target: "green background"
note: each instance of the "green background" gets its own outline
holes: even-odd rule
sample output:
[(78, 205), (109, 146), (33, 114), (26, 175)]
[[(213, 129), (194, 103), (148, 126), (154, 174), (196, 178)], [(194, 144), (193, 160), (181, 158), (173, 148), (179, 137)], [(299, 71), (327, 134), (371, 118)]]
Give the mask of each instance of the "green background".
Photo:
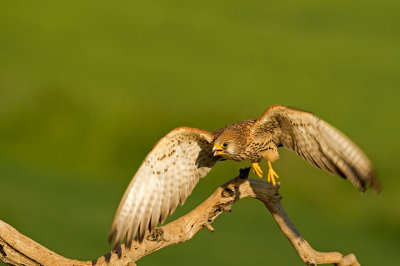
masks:
[[(91, 260), (108, 252), (110, 248), (106, 241), (113, 216), (122, 195), (130, 179), (153, 144), (170, 130), (182, 125), (214, 130), (233, 122), (257, 117), (270, 105), (280, 103), (311, 111), (342, 130), (364, 149), (374, 163), (384, 188), (378, 196), (368, 192), (363, 196), (348, 182), (314, 168), (290, 151), (282, 150), (280, 160), (273, 165), (281, 178), (283, 203), (289, 215), (299, 230), (315, 249), (322, 251), (354, 252), (362, 265), (396, 265), (400, 248), (400, 180), (398, 176), (400, 71), (400, 4), (399, 0), (367, 1), (330, 0), (321, 1), (94, 1), (4, 1), (0, 2), (0, 218), (36, 241), (66, 257), (83, 260)], [(235, 205), (232, 213), (224, 213), (214, 222), (215, 234), (203, 229), (191, 241), (161, 250), (139, 261), (138, 265), (304, 265), (261, 202), (246, 198)], [(238, 169), (250, 163), (223, 162), (201, 181), (183, 207), (179, 207), (169, 221), (183, 215), (205, 199), (220, 185), (238, 174)]]

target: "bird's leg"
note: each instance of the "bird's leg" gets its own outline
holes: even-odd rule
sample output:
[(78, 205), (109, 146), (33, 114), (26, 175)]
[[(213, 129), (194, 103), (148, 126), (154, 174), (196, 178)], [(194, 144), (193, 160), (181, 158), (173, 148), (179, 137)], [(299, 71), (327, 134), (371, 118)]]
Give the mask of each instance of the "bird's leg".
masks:
[(268, 159), (268, 164), (269, 168), (268, 173), (268, 182), (271, 182), (272, 179), (272, 183), (275, 187), (276, 184), (275, 177), (278, 178), (279, 178), (279, 177), (273, 169), (270, 161)]
[(253, 162), (252, 165), (253, 172), (257, 174), (258, 176), (258, 177), (262, 178), (263, 171), (262, 171), (261, 167), (260, 167), (258, 162)]
[(267, 160), (269, 168), (267, 177), (268, 182), (271, 182), (272, 180), (272, 183), (275, 187), (276, 183), (275, 178), (279, 178), (279, 177), (273, 169), (271, 163), (274, 162), (279, 159), (279, 151), (277, 146), (272, 142), (271, 141), (264, 151), (260, 152), (259, 155), (263, 158)]

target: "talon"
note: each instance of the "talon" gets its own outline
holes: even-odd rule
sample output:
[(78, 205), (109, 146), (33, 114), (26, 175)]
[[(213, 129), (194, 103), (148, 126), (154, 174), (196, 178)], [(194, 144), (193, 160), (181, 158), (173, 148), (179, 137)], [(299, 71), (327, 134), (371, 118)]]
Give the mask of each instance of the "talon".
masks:
[(279, 177), (275, 171), (274, 171), (270, 162), (269, 160), (268, 163), (269, 168), (268, 173), (268, 182), (271, 182), (272, 180), (272, 184), (275, 186), (276, 184), (275, 177), (278, 178), (279, 178)]
[(256, 173), (258, 177), (262, 178), (262, 176), (263, 172), (261, 168), (257, 162), (253, 163), (252, 164), (252, 168), (254, 173)]

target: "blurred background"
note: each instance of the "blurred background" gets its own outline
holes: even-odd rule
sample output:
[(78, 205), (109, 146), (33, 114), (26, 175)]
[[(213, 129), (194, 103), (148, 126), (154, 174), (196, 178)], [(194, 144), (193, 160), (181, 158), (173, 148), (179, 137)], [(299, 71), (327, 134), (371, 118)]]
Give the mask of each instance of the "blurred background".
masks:
[[(66, 257), (82, 260), (92, 260), (111, 250), (106, 240), (116, 208), (131, 178), (154, 143), (172, 129), (179, 126), (192, 126), (212, 131), (233, 122), (256, 118), (270, 105), (279, 103), (311, 111), (339, 128), (363, 148), (374, 163), (384, 188), (377, 196), (369, 191), (363, 196), (348, 182), (314, 168), (292, 152), (284, 150), (274, 168), (281, 177), (283, 204), (295, 225), (315, 249), (322, 251), (354, 252), (362, 265), (396, 265), (400, 248), (400, 180), (398, 176), (400, 77), (400, 2), (392, 0), (374, 1), (315, 1), (188, 1), (2, 1), (0, 9), (0, 218), (34, 240)], [(137, 265), (303, 265), (292, 246), (281, 233), (271, 216), (260, 202), (246, 198), (235, 204), (232, 213), (223, 213), (213, 224), (215, 234), (203, 229), (191, 241), (161, 250), (139, 261)], [(239, 167), (250, 166), (249, 162), (237, 163), (228, 161), (220, 164), (198, 185), (183, 207), (179, 207), (169, 221), (185, 214), (204, 200), (219, 186), (237, 175)]]

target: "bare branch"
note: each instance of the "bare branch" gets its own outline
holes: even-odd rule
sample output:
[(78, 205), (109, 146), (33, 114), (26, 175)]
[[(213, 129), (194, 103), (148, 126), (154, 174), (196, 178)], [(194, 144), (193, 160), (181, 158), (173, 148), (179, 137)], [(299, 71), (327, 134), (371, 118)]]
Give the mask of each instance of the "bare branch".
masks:
[(308, 265), (327, 264), (335, 264), (341, 266), (360, 266), (354, 254), (344, 255), (338, 252), (321, 252), (315, 251), (296, 229), (281, 205), (281, 197), (278, 192), (280, 186), (275, 186), (260, 180), (247, 179), (249, 168), (241, 169), (240, 175), (220, 187), (206, 200), (196, 208), (184, 216), (164, 226), (157, 228), (151, 233), (146, 235), (144, 241), (140, 243), (135, 241), (130, 249), (126, 249), (124, 245), (109, 253), (93, 261), (78, 261), (65, 258), (51, 251), (18, 232), (12, 227), (0, 220), (0, 260), (7, 264), (16, 265), (106, 265), (134, 265), (137, 260), (162, 248), (190, 240), (198, 231), (204, 227), (213, 232), (214, 230), (211, 224), (223, 211), (230, 211), (234, 203), (243, 198), (249, 197), (257, 199), (263, 202), (275, 220), (282, 231), (293, 245), (302, 260)]

